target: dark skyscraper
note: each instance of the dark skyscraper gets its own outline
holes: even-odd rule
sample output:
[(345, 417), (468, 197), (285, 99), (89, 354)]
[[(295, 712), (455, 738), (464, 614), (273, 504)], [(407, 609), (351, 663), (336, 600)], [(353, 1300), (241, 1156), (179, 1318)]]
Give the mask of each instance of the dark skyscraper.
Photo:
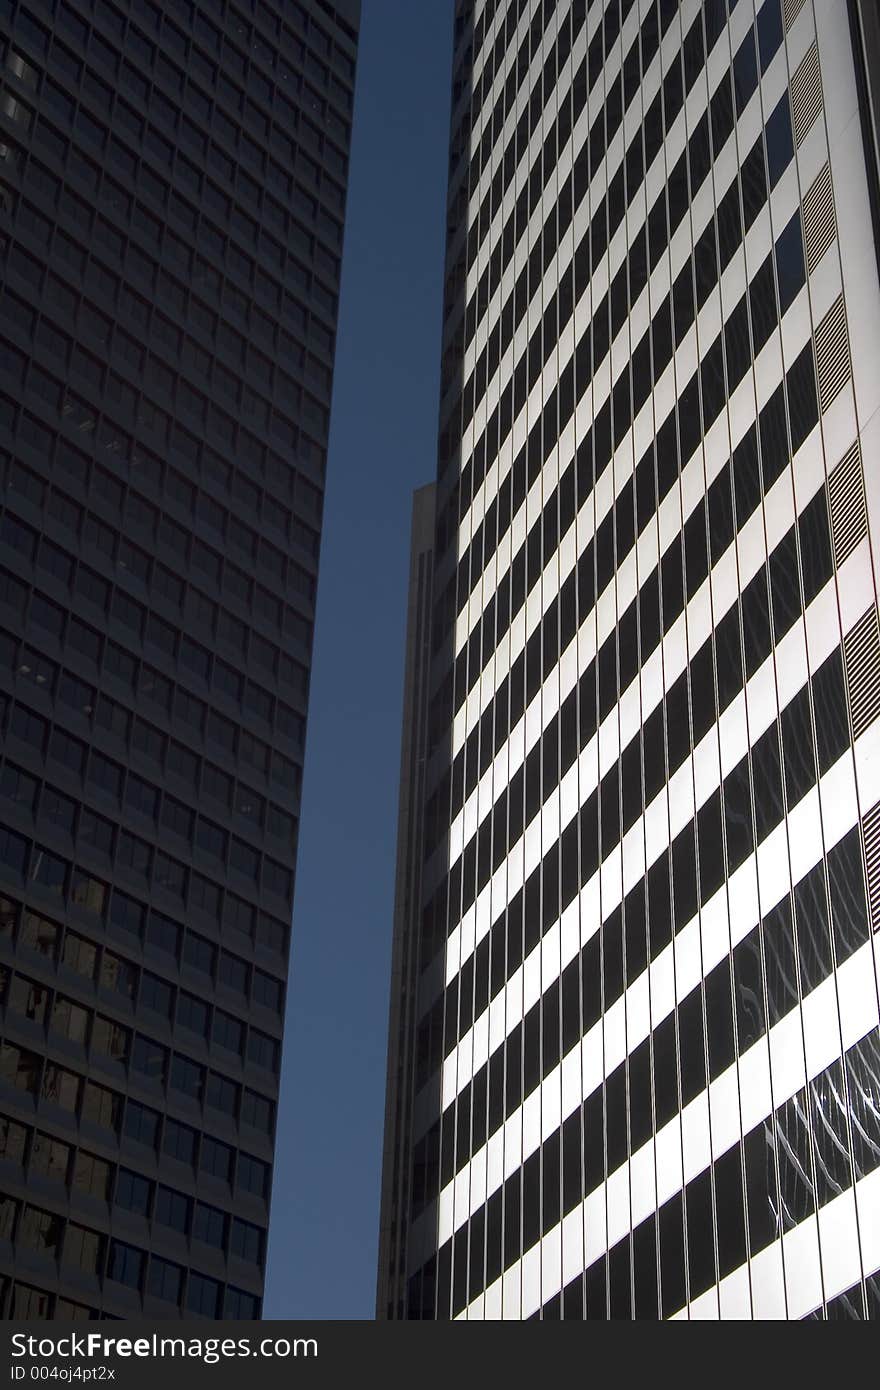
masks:
[(781, 1318), (880, 1317), (880, 1062), (876, 946), (880, 914), (880, 649), (877, 610), (880, 414), (876, 5), (834, 0), (463, 0), (457, 4), (421, 904), (409, 914), (410, 957), (418, 960), (414, 1036), (397, 1053), (411, 1068), (391, 1094), (396, 1113), (412, 1115), (385, 1186), (385, 1224), (396, 1218), (399, 1258), (381, 1269), (380, 1314), (430, 1319)]
[(49, 1), (0, 4), (0, 314), (0, 752), (0, 1317), (259, 1316), (262, 1294), (357, 41), (358, 0)]

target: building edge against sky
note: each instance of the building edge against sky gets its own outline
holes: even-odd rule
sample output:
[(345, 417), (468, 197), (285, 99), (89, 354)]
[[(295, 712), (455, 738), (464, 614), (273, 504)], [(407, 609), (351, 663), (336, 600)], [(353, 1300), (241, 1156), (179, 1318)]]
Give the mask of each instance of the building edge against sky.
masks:
[(411, 1124), (412, 1074), (419, 963), (417, 934), (411, 929), (420, 909), (427, 736), (435, 506), (435, 486), (430, 484), (416, 490), (413, 499), (405, 659), (394, 916), (392, 947), (386, 1114), (383, 1156), (377, 1311), (378, 1319), (402, 1316), (401, 1306), (394, 1311), (382, 1307), (382, 1300), (405, 1282), (405, 1235), (407, 1223), (407, 1137)]
[[(876, 6), (803, 0), (481, 1), (457, 4), (421, 904), (402, 948), (398, 895), (394, 959), (419, 960), (414, 1035), (393, 1043), (381, 1222), (397, 1244), (380, 1266), (377, 1315), (391, 1318), (880, 1317), (880, 1050), (875, 929), (880, 925), (880, 642), (877, 601), (880, 530), (880, 316)], [(405, 971), (406, 1008), (392, 999), (393, 1030), (412, 1007), (412, 976)]]
[(3, 240), (3, 341), (0, 347), (0, 719), (0, 1317), (257, 1317), (261, 1309), (357, 46), (358, 0), (293, 0), (289, 3), (71, 0), (42, 4), (0, 4), (0, 230)]

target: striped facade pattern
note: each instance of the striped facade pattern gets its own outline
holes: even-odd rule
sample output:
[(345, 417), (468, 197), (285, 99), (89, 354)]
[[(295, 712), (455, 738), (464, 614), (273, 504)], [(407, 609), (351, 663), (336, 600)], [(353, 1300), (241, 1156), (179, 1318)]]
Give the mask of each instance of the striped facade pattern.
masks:
[(481, 0), (458, 6), (452, 127), (429, 751), (409, 1177), (405, 1316), (414, 1318), (871, 1317), (880, 1311), (880, 1057), (875, 935), (880, 859), (871, 811), (880, 798), (880, 664), (875, 563), (877, 504), (864, 462), (876, 440), (880, 304), (846, 5), (749, 0)]

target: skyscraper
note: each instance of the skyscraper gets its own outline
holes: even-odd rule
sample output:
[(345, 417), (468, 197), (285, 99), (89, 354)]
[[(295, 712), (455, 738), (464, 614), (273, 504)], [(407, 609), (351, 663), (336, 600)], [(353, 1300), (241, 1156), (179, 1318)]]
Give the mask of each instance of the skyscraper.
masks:
[(880, 924), (880, 646), (877, 612), (880, 412), (876, 7), (837, 0), (463, 0), (456, 21), (421, 909), (409, 917), (420, 975), (408, 1103), (413, 1117), (397, 1161), (404, 1256), (379, 1287), (379, 1315), (418, 1318), (860, 1317), (880, 1315), (880, 1044), (874, 931)]
[(0, 820), (0, 1317), (258, 1316), (261, 1307), (357, 38), (358, 0), (168, 0), (59, 0), (40, 5), (3, 0), (0, 39), (0, 233), (3, 249), (0, 367), (0, 708), (3, 730)]

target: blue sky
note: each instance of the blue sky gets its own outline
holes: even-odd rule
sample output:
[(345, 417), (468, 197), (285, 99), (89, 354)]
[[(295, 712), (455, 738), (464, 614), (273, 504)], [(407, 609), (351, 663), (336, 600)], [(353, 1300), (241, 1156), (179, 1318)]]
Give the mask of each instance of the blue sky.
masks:
[(317, 616), (264, 1316), (268, 1318), (372, 1318), (374, 1310), (405, 624), (411, 493), (435, 474), (452, 24), (451, 0), (363, 0), (342, 287)]

